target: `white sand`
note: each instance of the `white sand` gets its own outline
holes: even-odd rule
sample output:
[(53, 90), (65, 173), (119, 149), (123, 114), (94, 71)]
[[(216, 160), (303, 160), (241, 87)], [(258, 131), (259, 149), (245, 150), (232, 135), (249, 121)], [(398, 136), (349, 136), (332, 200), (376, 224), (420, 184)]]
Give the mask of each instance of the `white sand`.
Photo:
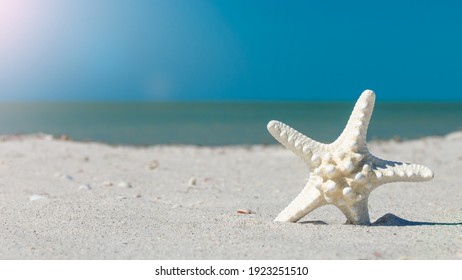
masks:
[[(309, 214), (299, 223), (273, 223), (273, 218), (302, 190), (308, 175), (307, 169), (297, 157), (281, 146), (218, 147), (158, 146), (145, 148), (108, 146), (103, 144), (53, 140), (37, 136), (3, 137), (0, 146), (0, 259), (462, 259), (462, 133), (455, 133), (444, 137), (434, 137), (400, 143), (394, 141), (369, 143), (371, 152), (385, 159), (415, 162), (429, 166), (435, 173), (435, 179), (425, 183), (395, 183), (381, 186), (371, 194), (369, 205), (372, 222), (382, 217), (380, 226), (361, 226), (343, 225), (345, 219), (339, 210), (332, 206), (323, 207)], [(255, 214), (245, 215), (236, 214), (238, 209), (251, 209)]]

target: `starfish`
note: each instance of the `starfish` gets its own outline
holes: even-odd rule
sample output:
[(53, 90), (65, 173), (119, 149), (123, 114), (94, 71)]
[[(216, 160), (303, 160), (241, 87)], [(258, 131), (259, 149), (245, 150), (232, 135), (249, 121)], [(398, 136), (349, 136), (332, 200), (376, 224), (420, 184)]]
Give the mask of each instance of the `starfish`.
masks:
[(269, 122), (267, 128), (274, 138), (304, 161), (308, 166), (310, 174), (307, 184), (298, 196), (276, 217), (275, 221), (282, 222), (296, 222), (315, 209), (330, 203), (340, 209), (347, 219), (347, 223), (359, 225), (370, 225), (368, 206), (368, 199), (370, 192), (382, 184), (394, 182), (414, 182), (427, 181), (433, 178), (433, 171), (423, 165), (383, 160), (374, 156), (367, 149), (366, 136), (375, 101), (375, 93), (369, 89), (362, 93), (357, 102), (346, 126), (340, 136), (333, 142), (329, 144), (320, 143), (304, 135), (285, 124), (274, 120)]

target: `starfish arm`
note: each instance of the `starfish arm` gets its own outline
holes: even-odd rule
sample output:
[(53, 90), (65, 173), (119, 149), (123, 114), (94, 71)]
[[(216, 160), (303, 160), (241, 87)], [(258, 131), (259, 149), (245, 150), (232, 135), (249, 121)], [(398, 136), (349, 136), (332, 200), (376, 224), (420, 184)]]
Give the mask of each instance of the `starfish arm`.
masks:
[(365, 198), (361, 200), (350, 206), (337, 207), (344, 213), (344, 214), (347, 218), (347, 222), (356, 225), (370, 225), (370, 221), (368, 207), (368, 197), (365, 197)]
[(268, 130), (274, 138), (278, 141), (288, 149), (301, 158), (310, 166), (312, 159), (311, 161), (313, 155), (323, 151), (325, 144), (316, 141), (304, 135), (296, 130), (285, 124), (281, 122), (273, 120), (269, 122), (267, 126)]
[(417, 164), (391, 161), (388, 161), (373, 157), (372, 161), (373, 171), (375, 175), (378, 185), (394, 182), (421, 182), (431, 180), (434, 176), (433, 171), (429, 168), (425, 166)]
[(315, 187), (320, 178), (318, 178), (311, 176), (305, 187), (297, 197), (278, 215), (274, 221), (283, 222), (296, 222), (315, 209), (326, 204), (325, 200), (321, 194)]
[(375, 93), (370, 90), (365, 90), (360, 97), (356, 103), (354, 108), (351, 114), (348, 122), (342, 133), (335, 142), (342, 143), (348, 142), (348, 144), (355, 152), (360, 151), (367, 151), (366, 136), (368, 127), (372, 114), (375, 102)]

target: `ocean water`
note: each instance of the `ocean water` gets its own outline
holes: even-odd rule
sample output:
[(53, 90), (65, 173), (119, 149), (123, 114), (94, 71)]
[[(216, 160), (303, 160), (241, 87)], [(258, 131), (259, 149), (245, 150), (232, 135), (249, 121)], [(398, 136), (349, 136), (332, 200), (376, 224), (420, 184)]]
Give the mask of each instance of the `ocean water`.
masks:
[[(350, 115), (355, 102), (335, 103), (331, 102), (319, 103), (292, 103), (249, 102), (245, 103), (0, 103), (0, 134), (45, 133), (55, 135), (68, 134), (73, 140), (102, 142), (118, 145), (190, 144), (201, 145), (276, 144), (276, 142), (267, 131), (266, 126), (270, 120), (279, 120), (318, 141), (331, 142), (341, 133)], [(410, 139), (433, 135), (443, 135), (453, 131), (462, 129), (462, 103), (382, 103), (376, 104), (368, 132), (368, 139), (388, 139), (394, 137)]]

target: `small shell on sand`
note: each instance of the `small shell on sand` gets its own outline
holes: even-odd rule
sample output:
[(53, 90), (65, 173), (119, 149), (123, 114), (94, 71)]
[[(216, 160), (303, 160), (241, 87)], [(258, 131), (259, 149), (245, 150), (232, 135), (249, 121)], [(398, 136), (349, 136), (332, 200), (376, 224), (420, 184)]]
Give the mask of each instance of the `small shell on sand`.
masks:
[(102, 183), (103, 186), (108, 187), (113, 186), (113, 183), (109, 181), (106, 181)]
[(32, 195), (29, 197), (30, 201), (36, 201), (46, 199), (48, 199), (48, 195), (46, 194), (35, 194), (33, 195)]
[(88, 184), (83, 184), (79, 186), (79, 190), (90, 190), (92, 189), (90, 185)]
[(237, 212), (238, 214), (249, 215), (247, 214), (251, 214), (254, 212), (249, 209), (238, 209)]
[(60, 135), (58, 139), (63, 141), (67, 141), (71, 140), (71, 137), (70, 136), (66, 134), (61, 134), (63, 135)]
[(150, 162), (147, 167), (149, 170), (153, 170), (157, 169), (160, 165), (160, 163), (156, 160), (154, 160)]
[(127, 182), (119, 182), (117, 185), (118, 187), (123, 188), (132, 188), (131, 184), (130, 184)]
[(61, 173), (56, 173), (55, 176), (56, 177), (69, 180), (71, 181), (75, 179), (70, 175)]
[(188, 186), (191, 187), (196, 186), (197, 182), (197, 179), (195, 177), (191, 177), (188, 182)]

